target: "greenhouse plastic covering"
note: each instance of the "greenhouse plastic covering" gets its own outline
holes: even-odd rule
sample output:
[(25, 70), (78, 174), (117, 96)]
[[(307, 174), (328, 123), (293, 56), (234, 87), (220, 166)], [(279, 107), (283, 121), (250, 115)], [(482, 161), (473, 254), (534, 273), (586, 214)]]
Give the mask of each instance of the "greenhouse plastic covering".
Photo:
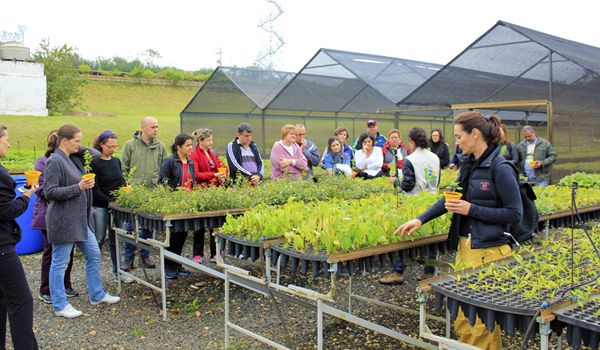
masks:
[[(526, 100), (551, 100), (556, 114), (572, 117), (600, 115), (600, 48), (571, 41), (505, 22), (500, 21), (435, 75), (397, 105), (401, 106), (422, 105), (448, 105), (466, 103), (495, 102)], [(510, 108), (514, 110), (545, 112), (545, 107), (532, 107)]]
[(321, 49), (268, 106), (268, 109), (283, 110), (299, 110), (329, 112), (351, 112), (374, 113), (381, 109), (393, 109), (397, 103), (439, 70), (442, 66), (434, 64), (389, 57), (325, 49)]

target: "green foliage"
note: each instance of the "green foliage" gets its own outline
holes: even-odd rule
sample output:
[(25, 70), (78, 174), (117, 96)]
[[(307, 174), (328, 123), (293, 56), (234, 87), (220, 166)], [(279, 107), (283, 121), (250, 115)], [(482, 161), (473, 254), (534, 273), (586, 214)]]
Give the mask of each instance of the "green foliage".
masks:
[(591, 174), (583, 172), (578, 172), (573, 174), (566, 176), (559, 181), (558, 185), (561, 186), (571, 187), (573, 182), (577, 182), (579, 187), (586, 188), (595, 188), (600, 189), (600, 174)]
[(86, 173), (90, 173), (91, 169), (92, 171), (91, 164), (92, 160), (93, 162), (93, 158), (89, 150), (86, 149), (84, 152), (84, 169)]
[(87, 81), (82, 77), (76, 71), (72, 69), (75, 56), (75, 49), (64, 44), (62, 46), (52, 47), (48, 39), (46, 39), (41, 42), (39, 47), (35, 52), (33, 56), (36, 61), (44, 64), (44, 71), (47, 81), (47, 107), (51, 115), (65, 111), (70, 111), (77, 107), (82, 105), (82, 95), (80, 89)]
[(393, 187), (384, 179), (366, 181), (333, 176), (321, 179), (317, 184), (311, 181), (292, 181), (285, 179), (274, 181), (267, 181), (259, 186), (249, 188), (245, 185), (228, 187), (199, 187), (191, 191), (173, 191), (163, 186), (151, 189), (141, 186), (134, 186), (131, 192), (119, 191), (117, 201), (122, 207), (135, 207), (144, 212), (153, 214), (164, 215), (182, 213), (191, 213), (217, 210), (251, 208), (261, 204), (274, 205), (286, 204), (291, 197), (298, 201), (307, 202), (337, 198), (348, 199), (366, 197), (373, 193), (393, 192)]
[[(405, 198), (401, 207), (396, 209), (396, 195), (391, 193), (373, 194), (365, 198), (347, 200), (338, 198), (326, 201), (301, 202), (292, 197), (286, 204), (276, 207), (262, 205), (248, 211), (242, 216), (235, 218), (229, 215), (222, 229), (224, 233), (235, 235), (251, 241), (258, 241), (263, 238), (272, 238), (285, 237), (287, 244), (292, 246), (295, 250), (304, 252), (311, 248), (315, 253), (324, 250), (328, 253), (347, 252), (351, 250), (397, 242), (401, 239), (393, 233), (399, 225), (413, 218), (431, 206), (441, 196), (437, 194), (423, 193), (419, 196), (409, 196)], [(445, 215), (424, 225), (412, 237), (404, 237), (405, 241), (434, 234), (447, 232), (450, 224), (449, 215)]]
[[(552, 300), (573, 284), (577, 285), (583, 282), (590, 281), (597, 277), (600, 258), (586, 235), (580, 230), (576, 230), (574, 245), (575, 254), (571, 254), (571, 240), (550, 240), (543, 242), (541, 248), (533, 248), (533, 246), (523, 246), (518, 253), (513, 252), (512, 259), (507, 262), (493, 263), (476, 272), (477, 283), (468, 287), (477, 293), (486, 292), (492, 294), (494, 290), (512, 296), (516, 295), (528, 300), (543, 301)], [(586, 284), (574, 290), (571, 294), (573, 300), (581, 305), (593, 298), (600, 288), (600, 281), (596, 281)], [(597, 242), (600, 237), (600, 227), (596, 226), (591, 231), (591, 237)], [(562, 237), (568, 237), (571, 229), (564, 229)], [(571, 263), (574, 267), (574, 271), (571, 271)]]
[[(536, 187), (534, 188), (537, 198), (535, 202), (540, 215), (545, 215), (571, 209), (571, 189), (568, 187), (553, 185), (542, 187)], [(580, 208), (597, 204), (600, 202), (600, 188), (588, 188), (577, 193), (577, 206)]]

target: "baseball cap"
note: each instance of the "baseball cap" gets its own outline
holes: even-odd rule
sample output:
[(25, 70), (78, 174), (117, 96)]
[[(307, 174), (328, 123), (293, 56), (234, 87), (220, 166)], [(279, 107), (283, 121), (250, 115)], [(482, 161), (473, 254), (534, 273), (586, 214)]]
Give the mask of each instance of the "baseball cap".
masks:
[(377, 125), (377, 121), (372, 119), (370, 120), (368, 120), (366, 124), (367, 126), (376, 125)]

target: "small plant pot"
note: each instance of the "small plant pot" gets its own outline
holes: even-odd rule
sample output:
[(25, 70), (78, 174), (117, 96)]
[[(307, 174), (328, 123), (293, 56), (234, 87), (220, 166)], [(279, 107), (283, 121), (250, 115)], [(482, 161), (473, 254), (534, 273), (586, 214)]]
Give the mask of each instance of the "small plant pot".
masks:
[(218, 170), (218, 173), (226, 175), (227, 171), (227, 168), (225, 167), (220, 167), (216, 170)]
[(87, 173), (83, 175), (82, 174), (82, 179), (89, 179), (94, 180), (96, 175), (95, 173)]
[(530, 161), (529, 163), (530, 167), (534, 168), (533, 167), (535, 166), (537, 162), (535, 161)]
[(132, 191), (132, 187), (129, 185), (121, 187), (121, 191), (125, 193), (131, 193)]
[(453, 200), (460, 200), (462, 196), (462, 193), (458, 192), (452, 192), (448, 191), (443, 193), (446, 201)]
[(28, 186), (32, 186), (38, 183), (39, 182), (39, 178), (41, 174), (41, 172), (36, 170), (27, 170), (29, 171), (25, 171), (24, 173), (26, 177), (26, 185)]

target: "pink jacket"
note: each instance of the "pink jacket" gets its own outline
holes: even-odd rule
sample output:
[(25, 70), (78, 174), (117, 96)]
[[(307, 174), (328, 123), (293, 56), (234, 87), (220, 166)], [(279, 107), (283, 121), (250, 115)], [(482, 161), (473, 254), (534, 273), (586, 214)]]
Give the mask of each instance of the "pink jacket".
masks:
[[(272, 148), (270, 157), (271, 165), (271, 175), (272, 179), (277, 179), (282, 178), (287, 175), (294, 179), (302, 177), (302, 171), (307, 169), (307, 160), (297, 144), (292, 144), (293, 150), (293, 154), (291, 154), (286, 150), (281, 141), (276, 141)], [(292, 159), (296, 162), (283, 168), (279, 166), (280, 159)]]

